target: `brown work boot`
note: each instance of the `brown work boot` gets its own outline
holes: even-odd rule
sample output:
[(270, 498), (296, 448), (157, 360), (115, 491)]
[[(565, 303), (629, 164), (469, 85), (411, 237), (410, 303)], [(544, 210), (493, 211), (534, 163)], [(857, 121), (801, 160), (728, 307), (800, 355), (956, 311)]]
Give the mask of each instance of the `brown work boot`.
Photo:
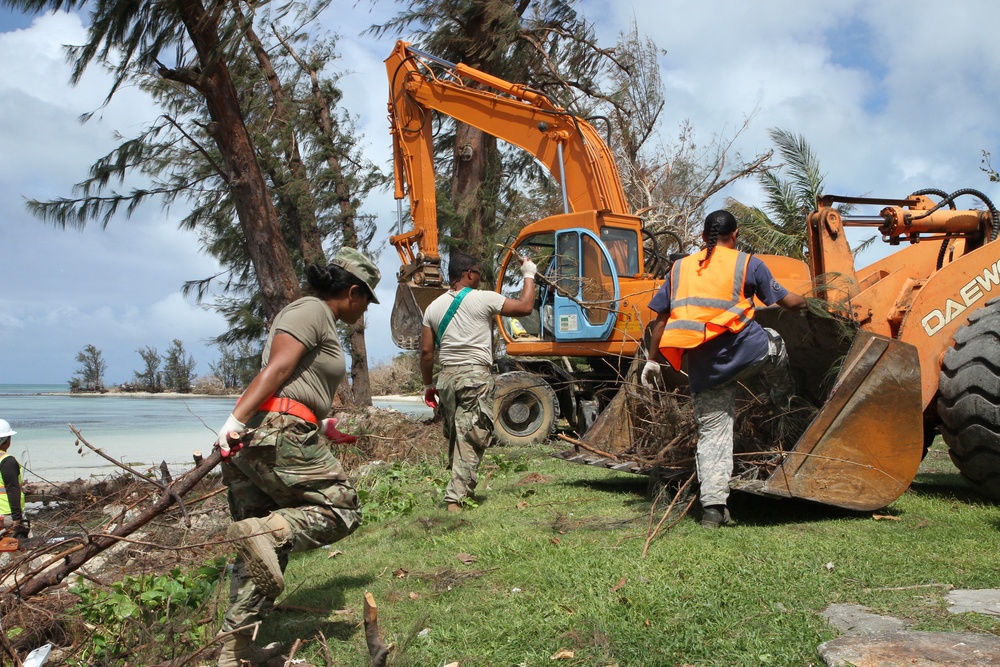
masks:
[(223, 641), (222, 648), (217, 665), (221, 667), (243, 667), (248, 664), (255, 667), (267, 665), (269, 660), (281, 654), (281, 643), (274, 642), (262, 648), (255, 645), (249, 636), (245, 634), (239, 633), (225, 637)]
[(282, 515), (273, 513), (264, 518), (250, 518), (231, 524), (227, 531), (227, 539), (235, 540), (234, 545), (245, 563), (247, 572), (264, 595), (272, 599), (278, 598), (284, 587), (284, 580), (278, 557), (277, 549), (287, 543), (291, 536), (291, 528)]
[(445, 505), (448, 512), (462, 512), (462, 507), (459, 503), (453, 502), (449, 502)]

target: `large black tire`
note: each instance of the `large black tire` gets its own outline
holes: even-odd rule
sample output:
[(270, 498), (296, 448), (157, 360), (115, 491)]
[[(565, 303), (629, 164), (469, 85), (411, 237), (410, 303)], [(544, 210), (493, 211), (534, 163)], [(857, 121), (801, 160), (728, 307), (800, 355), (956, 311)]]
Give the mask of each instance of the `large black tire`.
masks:
[(980, 493), (990, 498), (1000, 500), (1000, 298), (995, 298), (969, 317), (969, 324), (956, 331), (954, 347), (945, 353), (939, 383), (938, 414), (942, 421), (941, 433), (949, 449), (952, 460), (964, 478)]
[(522, 371), (512, 371), (495, 377), (494, 410), (495, 437), (499, 445), (527, 445), (544, 442), (554, 430), (558, 417), (557, 399), (554, 391), (544, 378), (533, 373)]

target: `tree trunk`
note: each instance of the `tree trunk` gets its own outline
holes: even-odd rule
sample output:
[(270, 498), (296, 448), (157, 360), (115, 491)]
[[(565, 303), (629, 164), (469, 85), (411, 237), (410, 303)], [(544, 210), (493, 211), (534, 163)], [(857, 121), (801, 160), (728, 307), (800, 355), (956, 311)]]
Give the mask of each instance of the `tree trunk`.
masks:
[(358, 405), (372, 406), (372, 394), (367, 355), (364, 318), (363, 318), (350, 328), (351, 368), (351, 376), (354, 399)]
[(262, 171), (257, 161), (253, 146), (244, 122), (236, 90), (228, 69), (222, 58), (223, 52), (218, 37), (218, 23), (215, 14), (208, 14), (198, 0), (182, 0), (179, 4), (180, 13), (203, 67), (198, 84), (213, 122), (209, 129), (226, 163), (228, 181), (248, 252), (254, 267), (267, 315), (270, 320), (286, 305), (301, 295), (299, 283), (281, 233), (281, 227)]
[[(271, 176), (276, 185), (279, 204), (285, 212), (285, 221), (293, 235), (304, 262), (325, 265), (326, 261), (316, 216), (316, 202), (312, 192), (310, 179), (302, 159), (295, 130), (295, 111), (291, 108), (286, 92), (274, 68), (270, 56), (249, 23), (244, 34), (256, 57), (269, 88), (274, 106), (272, 126), (281, 138), (280, 147), (284, 154), (284, 165), (291, 178), (287, 178), (277, 169), (272, 171)], [(234, 5), (237, 12), (239, 5)]]
[[(453, 230), (453, 238), (461, 240), (459, 245), (462, 250), (477, 256), (482, 252), (483, 240), (492, 228), (494, 219), (491, 193), (487, 193), (487, 178), (491, 145), (495, 146), (495, 139), (480, 130), (463, 123), (457, 123), (456, 128), (451, 196), (453, 207), (465, 226), (462, 230)], [(478, 258), (483, 262), (487, 258)]]

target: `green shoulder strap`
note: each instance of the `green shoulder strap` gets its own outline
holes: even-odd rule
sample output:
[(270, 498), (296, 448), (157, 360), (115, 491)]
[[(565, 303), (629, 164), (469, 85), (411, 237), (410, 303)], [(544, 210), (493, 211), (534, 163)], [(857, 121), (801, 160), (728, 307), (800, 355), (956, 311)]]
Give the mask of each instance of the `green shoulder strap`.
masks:
[(435, 347), (439, 347), (445, 331), (449, 325), (466, 295), (473, 290), (469, 287), (465, 287), (457, 294), (453, 302), (440, 322), (435, 340)]

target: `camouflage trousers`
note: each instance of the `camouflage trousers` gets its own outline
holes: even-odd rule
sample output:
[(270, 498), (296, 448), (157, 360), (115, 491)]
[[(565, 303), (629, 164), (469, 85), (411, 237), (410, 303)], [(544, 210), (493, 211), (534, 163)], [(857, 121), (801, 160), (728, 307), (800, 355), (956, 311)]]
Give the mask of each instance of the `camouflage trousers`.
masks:
[(788, 401), (795, 392), (784, 341), (774, 330), (764, 328), (769, 338), (769, 349), (763, 358), (750, 365), (724, 384), (694, 395), (693, 402), (694, 417), (698, 428), (696, 465), (700, 488), (700, 500), (703, 507), (726, 504), (733, 467), (735, 401), (740, 381), (761, 374), (769, 386), (771, 400), (777, 407), (787, 409)]
[(441, 402), (444, 434), (449, 444), (449, 466), (451, 477), (445, 496), (445, 503), (456, 503), (472, 494), (478, 483), (477, 472), (486, 448), (493, 443), (493, 403), (494, 381), (489, 368), (484, 366), (465, 365), (444, 367), (440, 373), (436, 385)]
[[(320, 437), (317, 425), (294, 416), (270, 412), (259, 412), (248, 422), (247, 428), (258, 428), (249, 443), (222, 466), (223, 480), (227, 487), (231, 515), (234, 521), (252, 517), (264, 517), (273, 512), (282, 516), (291, 527), (291, 540), (278, 551), (282, 572), (287, 565), (289, 553), (310, 550), (340, 540), (356, 530), (362, 521), (358, 495), (326, 439)], [(232, 570), (229, 599), (230, 607), (224, 618), (223, 632), (261, 621), (275, 602), (260, 593), (247, 572), (243, 560), (237, 557)]]

